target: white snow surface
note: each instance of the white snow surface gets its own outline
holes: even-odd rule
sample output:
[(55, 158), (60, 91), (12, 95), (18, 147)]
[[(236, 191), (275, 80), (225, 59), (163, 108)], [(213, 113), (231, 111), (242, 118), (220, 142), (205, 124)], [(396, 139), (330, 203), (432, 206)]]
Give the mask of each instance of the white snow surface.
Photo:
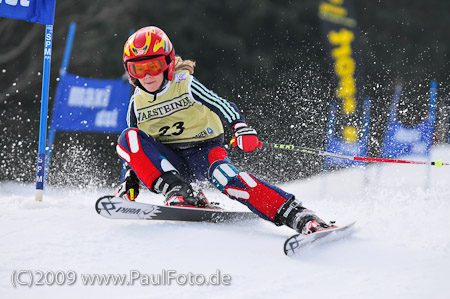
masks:
[[(295, 257), (286, 257), (281, 249), (286, 238), (294, 233), (288, 227), (277, 227), (263, 220), (255, 220), (231, 224), (219, 224), (155, 221), (112, 220), (98, 216), (93, 206), (98, 197), (112, 192), (108, 189), (78, 189), (47, 186), (43, 202), (34, 202), (34, 184), (23, 184), (12, 182), (0, 182), (0, 298), (289, 298), (450, 298), (450, 166), (439, 168), (419, 165), (391, 164), (377, 164), (364, 169), (354, 168), (284, 184), (282, 188), (293, 193), (325, 220), (335, 220), (339, 225), (356, 221), (356, 231), (352, 237), (334, 242), (311, 247)], [(87, 274), (130, 274), (134, 269), (144, 277), (174, 270), (173, 275), (203, 275), (207, 277), (219, 270), (222, 275), (231, 275), (230, 285), (178, 285), (174, 279), (170, 285), (146, 285), (138, 280), (132, 285), (84, 285), (80, 276)], [(30, 286), (11, 285), (13, 272), (28, 269), (37, 280), (38, 272), (75, 271), (78, 280), (72, 285)], [(242, 210), (247, 208), (211, 189), (205, 192), (209, 200), (221, 202), (227, 209)], [(450, 162), (450, 146), (433, 147), (431, 159)], [(143, 191), (138, 200), (145, 202), (161, 202), (163, 198)], [(29, 271), (19, 277), (25, 282), (29, 282)]]

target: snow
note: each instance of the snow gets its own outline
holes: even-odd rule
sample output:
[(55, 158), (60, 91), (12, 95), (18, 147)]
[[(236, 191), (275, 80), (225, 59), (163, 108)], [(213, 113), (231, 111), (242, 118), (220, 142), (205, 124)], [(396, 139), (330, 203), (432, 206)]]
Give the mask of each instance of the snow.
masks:
[[(107, 219), (97, 215), (94, 209), (94, 200), (112, 190), (90, 188), (85, 190), (47, 186), (43, 202), (34, 202), (34, 185), (9, 182), (0, 182), (0, 293), (3, 298), (261, 298), (287, 297), (302, 298), (450, 298), (450, 216), (450, 167), (430, 168), (420, 165), (380, 164), (372, 165), (366, 170), (355, 168), (293, 182), (280, 186), (301, 198), (304, 205), (316, 211), (322, 218), (344, 224), (357, 220), (355, 235), (351, 238), (310, 248), (295, 257), (286, 257), (281, 249), (284, 241), (293, 231), (285, 227), (276, 227), (262, 219), (232, 224), (187, 223), (116, 220)], [(218, 272), (232, 276), (230, 285), (178, 285), (175, 280), (169, 285), (142, 285), (138, 280), (132, 285), (113, 286), (83, 285), (81, 274), (130, 274), (134, 269), (143, 276), (160, 274), (170, 269), (186, 276), (190, 273), (207, 277)], [(37, 279), (37, 271), (75, 271), (78, 280), (72, 285), (32, 286), (12, 286), (12, 272), (30, 269)], [(230, 209), (246, 209), (237, 203), (230, 201), (216, 191), (207, 189), (206, 194), (210, 200), (221, 201)], [(433, 148), (432, 160), (450, 161), (450, 146)], [(161, 198), (144, 191), (138, 199), (157, 203)], [(26, 282), (30, 278), (26, 272), (19, 278)]]

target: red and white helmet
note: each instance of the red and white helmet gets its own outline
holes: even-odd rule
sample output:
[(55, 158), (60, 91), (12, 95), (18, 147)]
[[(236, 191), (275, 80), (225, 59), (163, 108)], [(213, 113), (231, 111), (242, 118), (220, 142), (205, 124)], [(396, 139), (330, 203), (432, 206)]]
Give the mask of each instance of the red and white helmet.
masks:
[[(166, 34), (160, 28), (153, 26), (149, 26), (140, 29), (130, 36), (125, 44), (123, 58), (124, 67), (130, 78), (130, 80), (135, 86), (139, 83), (137, 78), (142, 78), (147, 72), (154, 76), (155, 73), (164, 71), (165, 77), (170, 82), (173, 78), (175, 70), (175, 52), (171, 42)], [(132, 66), (138, 62), (149, 61), (150, 59), (152, 63), (150, 67), (145, 68), (141, 68), (136, 72), (137, 68)], [(154, 69), (156, 65), (159, 66), (157, 70)], [(139, 62), (139, 66), (143, 65)]]

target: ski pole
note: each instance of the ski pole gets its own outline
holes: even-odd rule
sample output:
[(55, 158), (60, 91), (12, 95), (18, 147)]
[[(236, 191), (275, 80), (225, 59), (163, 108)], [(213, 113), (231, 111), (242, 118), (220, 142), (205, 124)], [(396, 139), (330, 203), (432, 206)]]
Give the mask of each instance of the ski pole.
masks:
[(404, 160), (381, 158), (362, 157), (337, 154), (320, 150), (307, 148), (294, 145), (279, 144), (273, 143), (262, 142), (260, 147), (280, 149), (297, 151), (312, 154), (314, 154), (327, 157), (343, 159), (364, 162), (390, 163), (415, 164), (428, 165), (432, 165), (440, 168), (444, 165), (450, 165), (449, 163), (443, 163), (441, 159), (433, 162), (426, 162), (418, 161)]
[[(345, 155), (328, 152), (316, 149), (307, 148), (294, 145), (281, 144), (264, 142), (260, 142), (258, 147), (270, 148), (295, 151), (312, 154), (328, 157), (349, 160), (364, 162), (389, 163), (413, 164), (426, 165), (431, 165), (440, 168), (445, 165), (445, 166), (450, 165), (449, 163), (443, 163), (441, 159), (433, 162), (428, 162), (405, 160), (382, 158), (361, 157)], [(233, 147), (237, 146), (236, 138), (232, 138), (231, 142), (230, 142)]]

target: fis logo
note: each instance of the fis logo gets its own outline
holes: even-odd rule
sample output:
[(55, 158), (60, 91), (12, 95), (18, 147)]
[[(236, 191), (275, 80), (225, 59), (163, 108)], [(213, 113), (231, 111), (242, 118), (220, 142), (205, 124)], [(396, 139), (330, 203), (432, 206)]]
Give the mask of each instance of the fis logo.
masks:
[(178, 73), (180, 74), (175, 74), (175, 83), (179, 83), (185, 80), (186, 80), (187, 76), (187, 74), (185, 73)]

